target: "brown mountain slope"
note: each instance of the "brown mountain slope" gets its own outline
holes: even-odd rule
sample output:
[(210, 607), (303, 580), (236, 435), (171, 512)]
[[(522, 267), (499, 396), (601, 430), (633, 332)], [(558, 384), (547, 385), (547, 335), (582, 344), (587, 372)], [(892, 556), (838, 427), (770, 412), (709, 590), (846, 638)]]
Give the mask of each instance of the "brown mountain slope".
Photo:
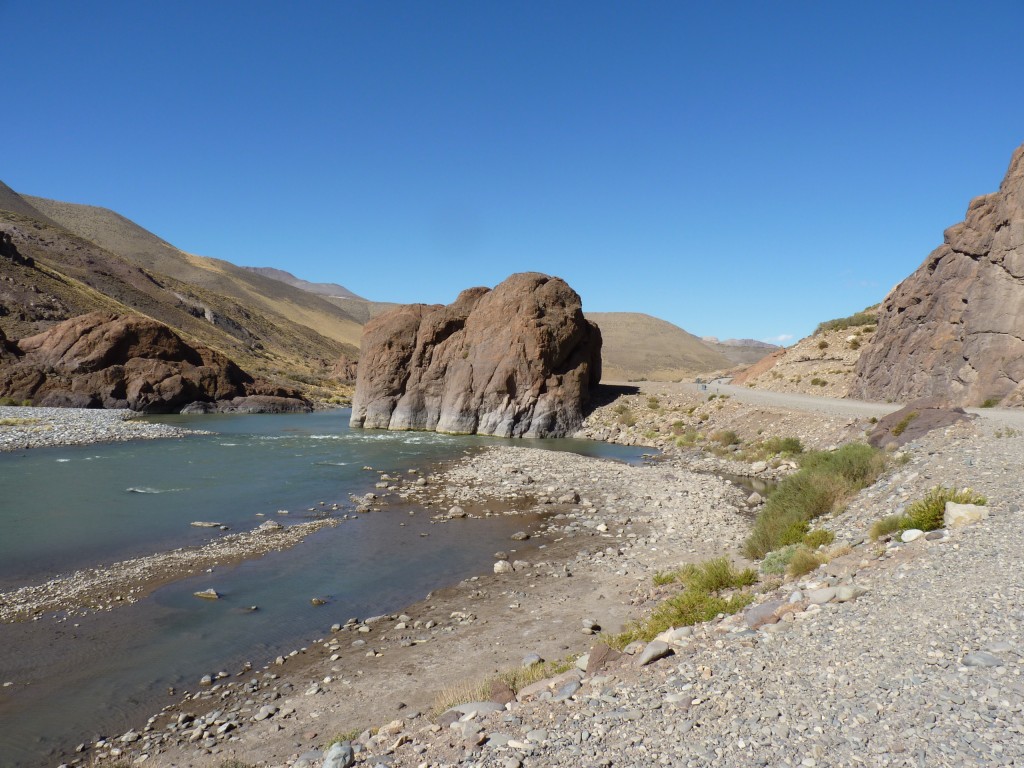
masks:
[(311, 329), (318, 334), (350, 347), (358, 347), (362, 324), (325, 298), (219, 259), (197, 256), (183, 252), (116, 212), (103, 208), (23, 196), (35, 207), (67, 229), (151, 271), (222, 296), (270, 319), (284, 321)]
[[(21, 338), (46, 329), (67, 318), (97, 310), (140, 313), (166, 324), (187, 338), (222, 351), (246, 369), (282, 383), (327, 380), (341, 355), (355, 356), (357, 347), (326, 337), (310, 327), (276, 313), (262, 311), (259, 306), (146, 269), (47, 220), (0, 209), (0, 230), (9, 233), (22, 261), (0, 257), (0, 327), (10, 338)], [(291, 313), (300, 316), (306, 310), (306, 294), (299, 292)], [(345, 322), (351, 329), (360, 327), (345, 315)], [(23, 262), (25, 258), (35, 260), (31, 266)]]
[(271, 267), (257, 267), (243, 266), (242, 269), (283, 282), (294, 287), (316, 294), (328, 297), (338, 297), (351, 299), (362, 300), (362, 298), (343, 286), (335, 283), (320, 283), (307, 281), (299, 278), (287, 271)]
[(54, 222), (46, 217), (44, 214), (32, 206), (27, 200), (1, 181), (0, 182), (0, 211), (7, 211), (53, 224)]
[(675, 380), (732, 368), (735, 364), (722, 354), (710, 348), (697, 337), (666, 321), (641, 313), (609, 312), (586, 312), (586, 317), (600, 327), (603, 339), (602, 357), (603, 379), (607, 381), (650, 380)]

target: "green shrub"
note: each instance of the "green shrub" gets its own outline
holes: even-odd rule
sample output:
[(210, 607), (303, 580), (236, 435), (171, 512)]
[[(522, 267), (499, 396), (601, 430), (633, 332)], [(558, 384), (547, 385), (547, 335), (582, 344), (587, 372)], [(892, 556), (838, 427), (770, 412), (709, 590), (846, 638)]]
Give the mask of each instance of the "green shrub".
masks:
[(899, 422), (892, 428), (891, 433), (894, 436), (900, 436), (906, 429), (909, 425), (919, 414), (913, 411), (909, 413)]
[(753, 569), (736, 570), (724, 556), (697, 564), (687, 564), (679, 571), (679, 580), (691, 589), (707, 592), (714, 592), (726, 589), (733, 589), (751, 585), (756, 582), (757, 574)]
[(770, 575), (780, 575), (786, 572), (788, 565), (799, 545), (793, 544), (775, 550), (766, 554), (761, 563), (760, 569), (762, 573)]
[(743, 441), (734, 430), (725, 430), (714, 433), (711, 437), (712, 440), (724, 446), (737, 445)]
[(774, 437), (764, 440), (761, 445), (768, 454), (789, 454), (793, 455), (803, 453), (804, 448), (799, 438), (795, 437)]
[(829, 347), (829, 343), (825, 340), (821, 340), (817, 345), (820, 350), (823, 350)]
[(732, 614), (737, 612), (753, 601), (753, 595), (745, 590), (734, 593), (726, 597), (718, 594), (725, 590), (736, 590), (754, 583), (757, 577), (756, 572), (750, 569), (737, 570), (724, 557), (697, 564), (689, 564), (676, 571), (655, 575), (655, 583), (667, 584), (677, 580), (686, 585), (682, 592), (661, 602), (648, 617), (630, 623), (621, 634), (603, 637), (610, 646), (620, 649), (636, 640), (649, 641), (662, 632), (671, 627), (687, 626), (713, 619), (720, 613)]
[(991, 408), (997, 406), (1001, 402), (1001, 398), (995, 397), (989, 397), (982, 402), (980, 406), (982, 408)]
[(924, 497), (912, 503), (902, 515), (892, 515), (875, 522), (868, 533), (874, 539), (911, 529), (929, 531), (941, 528), (944, 524), (945, 503), (949, 501), (957, 503), (983, 505), (987, 504), (987, 499), (969, 488), (959, 489), (936, 486), (929, 490)]
[(804, 455), (798, 472), (784, 479), (770, 496), (756, 519), (752, 532), (745, 545), (745, 554), (752, 559), (760, 558), (769, 552), (785, 545), (800, 543), (808, 530), (810, 521), (827, 513), (839, 510), (858, 491), (874, 482), (884, 467), (885, 459), (883, 452), (864, 444), (852, 443), (832, 452), (812, 452)]
[(858, 339), (854, 339), (849, 342), (849, 348), (853, 350), (858, 350), (861, 345)]
[(843, 330), (853, 327), (869, 326), (862, 329), (865, 332), (870, 332), (874, 330), (874, 326), (877, 321), (877, 313), (871, 311), (877, 309), (878, 304), (847, 317), (835, 319), (821, 323), (817, 327), (813, 334), (816, 335), (824, 331), (837, 330)]
[(871, 539), (876, 540), (885, 536), (904, 530), (904, 523), (905, 517), (901, 515), (890, 515), (873, 523), (869, 531), (869, 535)]
[(811, 531), (806, 534), (803, 539), (803, 544), (810, 549), (814, 550), (823, 545), (829, 545), (833, 543), (835, 539), (834, 533), (830, 530), (818, 528)]
[(820, 566), (824, 560), (816, 553), (807, 547), (802, 545), (797, 547), (792, 556), (788, 565), (787, 572), (790, 577), (797, 578), (811, 572)]
[(827, 385), (828, 381), (818, 377), (811, 378), (810, 384), (816, 386), (821, 386), (823, 387)]
[(631, 410), (627, 408), (625, 410), (619, 411), (618, 420), (619, 423), (624, 426), (631, 427), (636, 424), (636, 419)]
[(986, 498), (976, 493), (970, 488), (959, 490), (942, 486), (935, 486), (923, 498), (916, 501), (907, 508), (904, 516), (907, 523), (906, 528), (915, 528), (925, 531), (935, 530), (942, 527), (944, 523), (945, 504), (949, 501), (957, 503), (984, 505), (988, 502)]
[(652, 410), (658, 410), (660, 407), (660, 400), (655, 396), (650, 396), (647, 401), (647, 407)]

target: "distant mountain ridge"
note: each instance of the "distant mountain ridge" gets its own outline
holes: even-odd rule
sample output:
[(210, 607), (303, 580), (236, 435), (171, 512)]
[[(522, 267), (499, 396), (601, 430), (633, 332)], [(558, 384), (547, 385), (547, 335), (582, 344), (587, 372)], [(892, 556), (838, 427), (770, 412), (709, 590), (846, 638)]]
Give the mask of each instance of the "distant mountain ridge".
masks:
[(320, 283), (310, 282), (299, 278), (287, 271), (271, 267), (258, 267), (242, 266), (241, 268), (285, 283), (314, 294), (332, 297), (355, 299), (365, 301), (363, 297), (359, 296), (343, 286), (335, 283)]
[(731, 339), (721, 340), (713, 336), (706, 336), (701, 339), (706, 345), (724, 355), (736, 365), (750, 365), (781, 349), (780, 346), (753, 339)]

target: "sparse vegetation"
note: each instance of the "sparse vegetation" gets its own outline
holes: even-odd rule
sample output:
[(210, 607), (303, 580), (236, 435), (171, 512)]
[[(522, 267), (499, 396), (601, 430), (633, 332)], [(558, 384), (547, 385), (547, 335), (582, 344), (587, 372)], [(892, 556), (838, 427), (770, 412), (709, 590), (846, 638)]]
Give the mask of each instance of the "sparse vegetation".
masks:
[(915, 410), (906, 415), (903, 419), (894, 426), (891, 431), (891, 435), (898, 437), (904, 432), (909, 425), (919, 414)]
[(791, 437), (772, 437), (762, 441), (761, 445), (767, 453), (773, 455), (777, 454), (786, 455), (794, 455), (803, 453), (804, 448), (799, 438), (790, 436)]
[(835, 534), (830, 530), (818, 528), (808, 532), (803, 539), (803, 544), (807, 547), (813, 550), (823, 546), (831, 545), (835, 539)]
[(36, 418), (4, 418), (0, 420), (0, 426), (24, 426), (39, 423), (40, 419)]
[(652, 410), (656, 411), (660, 409), (661, 404), (659, 398), (655, 396), (650, 396), (647, 401), (647, 407)]
[(829, 347), (829, 343), (825, 340), (821, 340), (818, 344), (818, 349), (823, 350)]
[(723, 430), (713, 434), (710, 439), (723, 446), (739, 445), (742, 441), (738, 434), (732, 430)]
[(437, 716), (456, 705), (473, 701), (485, 700), (490, 697), (492, 688), (496, 683), (506, 685), (514, 693), (531, 684), (565, 672), (573, 667), (574, 659), (565, 659), (534, 664), (526, 667), (514, 667), (503, 670), (492, 676), (476, 681), (464, 681), (448, 686), (440, 691), (434, 699), (433, 711)]
[(1005, 428), (997, 429), (993, 435), (997, 438), (1008, 438), (1017, 436), (1021, 433), (1013, 428), (1007, 427)]
[(853, 350), (858, 350), (861, 345), (860, 341), (857, 339), (853, 339), (848, 344), (849, 348)]
[(918, 529), (924, 531), (935, 530), (943, 527), (946, 502), (983, 505), (987, 504), (987, 499), (969, 488), (959, 489), (936, 486), (929, 490), (925, 496), (911, 504), (902, 515), (892, 515), (875, 522), (870, 530), (871, 538), (876, 539), (910, 529)]
[(827, 331), (843, 330), (854, 327), (864, 327), (863, 332), (872, 332), (877, 321), (877, 313), (872, 310), (877, 310), (878, 304), (868, 308), (863, 311), (844, 318), (839, 318), (820, 323), (815, 330), (814, 335)]
[(19, 400), (9, 397), (0, 397), (0, 406), (27, 407), (33, 406), (31, 400)]
[(989, 397), (982, 402), (980, 406), (982, 408), (992, 408), (996, 406), (1001, 402), (1001, 398), (995, 397)]
[(788, 565), (799, 545), (795, 544), (791, 544), (772, 551), (766, 554), (761, 563), (760, 569), (763, 574), (774, 575), (780, 575), (786, 572)]
[(813, 452), (804, 455), (799, 472), (783, 480), (770, 496), (755, 522), (753, 531), (745, 546), (746, 556), (756, 559), (784, 545), (801, 543), (811, 521), (825, 514), (840, 510), (856, 492), (874, 482), (885, 466), (885, 458), (882, 452), (865, 444), (852, 443), (832, 452)]
[(827, 381), (823, 379), (818, 377), (813, 377), (810, 382), (811, 385), (819, 386), (823, 387), (827, 385)]
[(337, 734), (325, 743), (324, 748), (325, 751), (331, 747), (334, 743), (350, 742), (357, 738), (363, 731), (357, 728), (349, 731)]
[[(655, 575), (659, 583), (668, 584), (677, 581), (685, 585), (685, 589), (680, 593), (662, 602), (647, 618), (633, 622), (622, 633), (604, 638), (608, 644), (619, 649), (636, 640), (649, 641), (670, 627), (687, 626), (712, 619), (720, 613), (736, 613), (753, 600), (753, 595), (743, 588), (753, 584), (758, 576), (752, 569), (737, 570), (724, 557), (697, 564), (687, 565), (672, 573)], [(732, 594), (721, 594), (728, 591)]]
[(791, 557), (787, 569), (788, 575), (793, 578), (798, 578), (809, 573), (819, 567), (826, 560), (808, 547), (801, 545), (796, 548)]

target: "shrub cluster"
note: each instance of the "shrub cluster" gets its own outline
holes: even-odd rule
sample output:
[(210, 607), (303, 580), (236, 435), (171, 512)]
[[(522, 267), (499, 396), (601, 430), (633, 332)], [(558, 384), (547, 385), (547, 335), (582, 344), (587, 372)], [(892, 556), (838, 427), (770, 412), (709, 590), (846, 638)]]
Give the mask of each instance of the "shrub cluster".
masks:
[(874, 539), (911, 529), (929, 531), (941, 528), (944, 524), (945, 504), (949, 501), (957, 503), (983, 505), (987, 504), (987, 499), (969, 488), (959, 489), (937, 486), (929, 490), (925, 496), (911, 504), (902, 515), (892, 515), (875, 522), (870, 529), (870, 536)]
[[(649, 617), (630, 623), (621, 634), (604, 638), (610, 646), (621, 649), (633, 641), (649, 641), (668, 628), (687, 626), (713, 619), (720, 613), (733, 614), (751, 603), (754, 595), (743, 589), (757, 581), (757, 572), (751, 569), (736, 570), (725, 557), (696, 564), (690, 564), (672, 572), (655, 574), (655, 584), (667, 584), (678, 582), (684, 585), (684, 591), (660, 603)], [(721, 594), (727, 590), (733, 592), (727, 596)]]
[(808, 529), (810, 521), (824, 514), (841, 509), (857, 491), (873, 483), (884, 468), (885, 458), (882, 452), (865, 444), (852, 443), (832, 452), (812, 452), (804, 455), (798, 472), (783, 480), (770, 496), (755, 522), (753, 531), (745, 546), (746, 556), (757, 559), (780, 547), (801, 542)]
[(863, 311), (844, 318), (839, 318), (820, 323), (814, 331), (814, 336), (824, 331), (843, 330), (854, 327), (871, 326), (875, 325), (877, 321), (877, 313), (871, 310), (877, 309), (878, 304), (873, 307), (870, 307)]

